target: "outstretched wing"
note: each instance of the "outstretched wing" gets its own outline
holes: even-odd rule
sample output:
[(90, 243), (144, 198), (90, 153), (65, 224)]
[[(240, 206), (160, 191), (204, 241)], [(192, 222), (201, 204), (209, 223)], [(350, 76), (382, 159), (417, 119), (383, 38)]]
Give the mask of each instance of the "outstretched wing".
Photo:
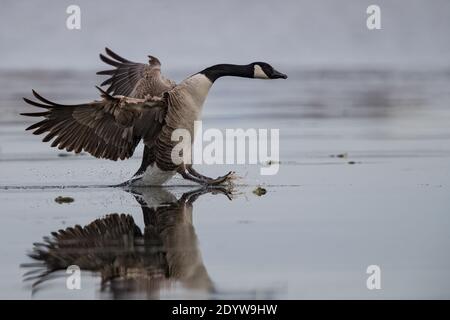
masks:
[(44, 117), (45, 119), (30, 126), (26, 130), (36, 130), (32, 133), (38, 135), (47, 133), (42, 142), (48, 142), (54, 138), (51, 146), (77, 153), (85, 151), (98, 158), (104, 158), (112, 160), (123, 159), (131, 157), (137, 145), (142, 138), (148, 145), (162, 127), (167, 108), (167, 99), (154, 97), (143, 99), (137, 99), (120, 96), (114, 97), (99, 89), (102, 93), (102, 100), (84, 104), (72, 105), (64, 105), (55, 103), (44, 98), (33, 90), (33, 94), (40, 102), (34, 101), (24, 98), (25, 102), (34, 106), (47, 109), (47, 111), (34, 113), (23, 113), (22, 115), (34, 117)]
[(165, 91), (169, 90), (176, 84), (162, 76), (160, 71), (161, 63), (155, 56), (149, 56), (149, 64), (146, 64), (130, 61), (118, 55), (108, 48), (105, 48), (106, 55), (100, 53), (100, 59), (104, 62), (114, 67), (114, 69), (96, 72), (100, 75), (106, 75), (111, 76), (100, 85), (110, 85), (106, 91), (115, 95), (121, 95), (141, 98), (147, 94), (154, 96), (159, 96)]

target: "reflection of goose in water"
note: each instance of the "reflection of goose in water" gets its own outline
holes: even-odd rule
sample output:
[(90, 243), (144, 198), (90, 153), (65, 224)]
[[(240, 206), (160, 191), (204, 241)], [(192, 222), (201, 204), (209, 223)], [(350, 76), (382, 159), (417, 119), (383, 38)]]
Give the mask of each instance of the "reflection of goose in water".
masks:
[(33, 290), (38, 289), (40, 283), (56, 277), (55, 272), (59, 270), (66, 270), (69, 265), (78, 265), (82, 270), (98, 272), (101, 276), (101, 291), (110, 291), (113, 298), (125, 298), (134, 293), (143, 294), (148, 298), (157, 298), (160, 290), (180, 283), (185, 289), (198, 290), (208, 293), (213, 291), (213, 285), (203, 263), (197, 242), (197, 238), (192, 221), (192, 204), (200, 195), (211, 192), (229, 194), (224, 188), (200, 189), (185, 193), (177, 200), (175, 196), (163, 188), (135, 189), (131, 190), (142, 209), (145, 227), (142, 232), (134, 221), (132, 216), (127, 214), (111, 214), (92, 222), (84, 227), (77, 226), (53, 232), (51, 237), (44, 237), (44, 243), (36, 243), (30, 257), (38, 262), (21, 265), (32, 269), (26, 273), (26, 280), (33, 281)]

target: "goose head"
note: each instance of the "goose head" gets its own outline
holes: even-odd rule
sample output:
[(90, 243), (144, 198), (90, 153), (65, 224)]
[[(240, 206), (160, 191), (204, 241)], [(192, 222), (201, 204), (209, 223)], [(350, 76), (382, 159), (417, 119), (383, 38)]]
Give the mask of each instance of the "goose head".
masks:
[(280, 72), (274, 69), (270, 64), (263, 62), (255, 62), (250, 64), (253, 68), (253, 78), (262, 79), (287, 79), (287, 75)]

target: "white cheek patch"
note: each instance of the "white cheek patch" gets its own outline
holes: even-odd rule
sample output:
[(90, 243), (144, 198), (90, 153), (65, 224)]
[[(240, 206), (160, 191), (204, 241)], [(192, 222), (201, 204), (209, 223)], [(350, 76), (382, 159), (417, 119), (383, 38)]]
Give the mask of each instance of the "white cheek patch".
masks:
[(264, 79), (268, 79), (268, 77), (259, 65), (255, 64), (254, 67), (254, 78)]

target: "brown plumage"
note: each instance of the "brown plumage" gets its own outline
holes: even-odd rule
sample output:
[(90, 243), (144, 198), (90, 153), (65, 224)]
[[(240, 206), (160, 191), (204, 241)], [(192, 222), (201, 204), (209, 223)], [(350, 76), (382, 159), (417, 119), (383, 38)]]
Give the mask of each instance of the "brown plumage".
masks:
[(104, 158), (112, 160), (123, 159), (131, 157), (138, 143), (142, 139), (151, 145), (160, 129), (163, 123), (167, 107), (165, 99), (156, 97), (148, 97), (144, 99), (131, 98), (122, 96), (112, 96), (100, 89), (102, 100), (84, 104), (70, 105), (58, 104), (44, 98), (33, 90), (33, 94), (40, 102), (34, 101), (24, 98), (25, 102), (34, 106), (47, 109), (49, 111), (33, 113), (23, 113), (22, 115), (37, 117), (44, 117), (45, 119), (30, 126), (25, 130), (34, 130), (33, 134), (48, 133), (42, 141), (47, 142), (55, 138), (51, 146), (77, 153), (85, 151), (99, 158)]
[(106, 75), (111, 76), (100, 85), (109, 85), (107, 92), (116, 95), (122, 95), (137, 98), (143, 98), (147, 95), (156, 96), (160, 96), (164, 92), (169, 90), (176, 86), (176, 83), (162, 76), (161, 71), (161, 65), (160, 60), (153, 56), (149, 56), (149, 64), (138, 63), (130, 61), (118, 55), (108, 48), (105, 48), (106, 56), (100, 53), (100, 59), (104, 62), (114, 67), (115, 69), (96, 72), (99, 75)]

